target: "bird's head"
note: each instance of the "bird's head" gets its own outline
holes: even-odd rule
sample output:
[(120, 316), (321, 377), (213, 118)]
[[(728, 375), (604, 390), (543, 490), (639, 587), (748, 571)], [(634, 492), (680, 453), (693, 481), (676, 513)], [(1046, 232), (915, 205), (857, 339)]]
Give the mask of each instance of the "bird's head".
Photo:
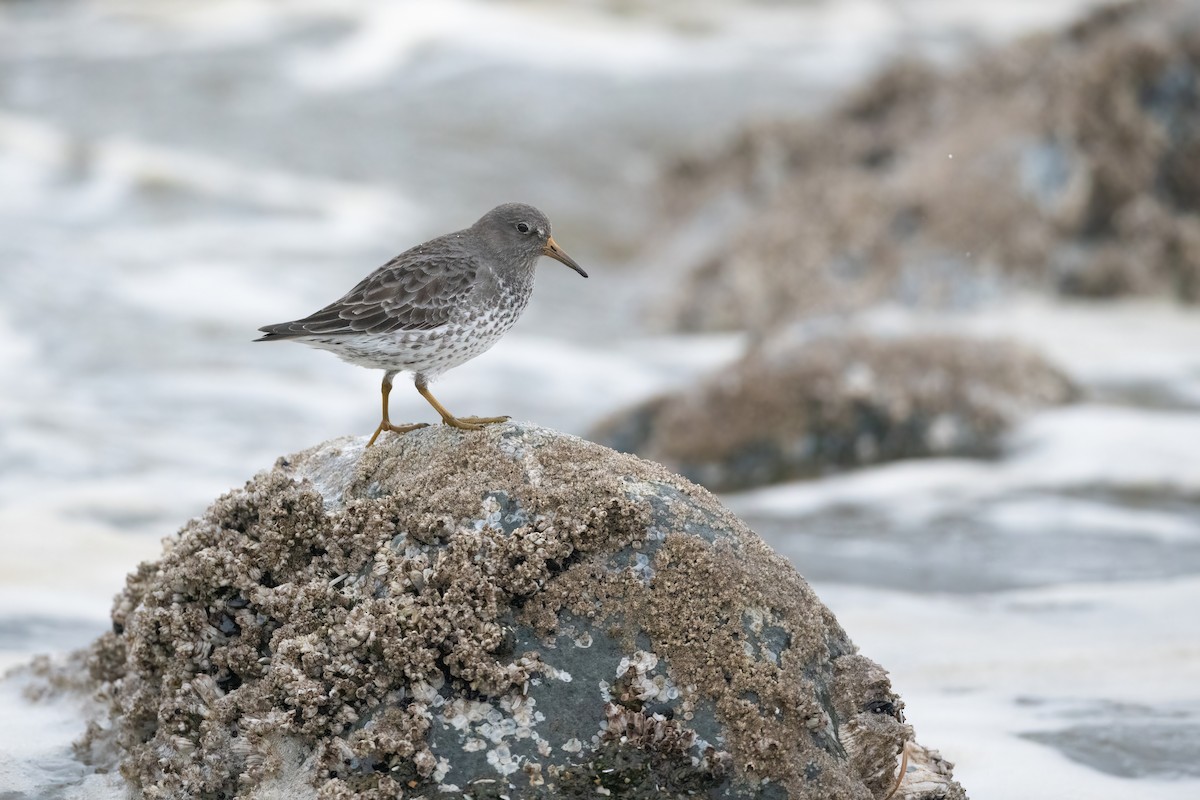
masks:
[(548, 218), (539, 210), (526, 204), (510, 203), (498, 206), (487, 213), (472, 227), (504, 261), (532, 265), (538, 256), (544, 255), (556, 259), (586, 278), (587, 274), (554, 240)]

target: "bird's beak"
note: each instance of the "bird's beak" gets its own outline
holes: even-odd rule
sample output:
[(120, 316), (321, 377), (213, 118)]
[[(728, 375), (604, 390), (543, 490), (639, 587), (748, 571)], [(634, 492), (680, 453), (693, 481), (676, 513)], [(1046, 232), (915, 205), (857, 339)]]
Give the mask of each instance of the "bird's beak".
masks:
[(564, 251), (560, 247), (555, 241), (553, 237), (549, 237), (543, 248), (542, 254), (559, 261), (579, 273), (582, 277), (587, 278), (588, 274)]

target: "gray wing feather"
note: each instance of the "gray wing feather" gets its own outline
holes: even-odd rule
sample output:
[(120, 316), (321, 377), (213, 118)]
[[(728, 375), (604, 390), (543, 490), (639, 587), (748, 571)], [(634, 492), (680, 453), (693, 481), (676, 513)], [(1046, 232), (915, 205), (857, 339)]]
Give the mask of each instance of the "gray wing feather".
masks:
[(479, 270), (478, 260), (465, 252), (460, 235), (450, 235), (411, 249), (397, 256), (363, 280), (339, 300), (302, 319), (265, 326), (259, 329), (266, 334), (261, 340), (296, 337), (384, 333), (435, 329), (448, 323), (454, 310), (474, 288)]

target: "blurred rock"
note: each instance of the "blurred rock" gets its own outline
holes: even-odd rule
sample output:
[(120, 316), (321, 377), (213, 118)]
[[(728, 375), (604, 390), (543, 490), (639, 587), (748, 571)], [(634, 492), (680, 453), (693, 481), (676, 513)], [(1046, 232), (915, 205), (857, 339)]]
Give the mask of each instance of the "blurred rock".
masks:
[(995, 454), (1000, 437), (1021, 414), (1033, 408), (1065, 402), (1075, 393), (1068, 379), (1035, 353), (1005, 342), (927, 336), (888, 340), (851, 336), (763, 346), (732, 367), (697, 386), (652, 399), (601, 422), (590, 436), (614, 448), (659, 461), (715, 491), (729, 491), (894, 459), (943, 455), (984, 456)]
[[(362, 439), (336, 439), (287, 459), (220, 499), (167, 543), (161, 560), (139, 566), (114, 604), (113, 630), (90, 647), (88, 665), (108, 715), (93, 724), (77, 749), (101, 767), (116, 763), (144, 798), (389, 797), (593, 797), (964, 798), (941, 757), (916, 745), (883, 669), (862, 656), (801, 577), (707, 492), (648, 462), (545, 429), (508, 423), (467, 435), (441, 426), (391, 438), (364, 452)], [(897, 792), (894, 786), (902, 750), (913, 764)]]
[(665, 182), (669, 214), (679, 230), (691, 230), (699, 218), (726, 231), (707, 255), (695, 259), (675, 303), (658, 309), (670, 326), (686, 330), (741, 328), (761, 330), (796, 317), (860, 307), (883, 299), (964, 307), (1014, 287), (1089, 297), (1155, 294), (1200, 302), (1200, 4), (1166, 0), (1109, 7), (1060, 33), (1033, 38), (987, 54), (948, 73), (917, 63), (899, 62), (820, 119), (754, 126), (723, 151), (682, 162)]

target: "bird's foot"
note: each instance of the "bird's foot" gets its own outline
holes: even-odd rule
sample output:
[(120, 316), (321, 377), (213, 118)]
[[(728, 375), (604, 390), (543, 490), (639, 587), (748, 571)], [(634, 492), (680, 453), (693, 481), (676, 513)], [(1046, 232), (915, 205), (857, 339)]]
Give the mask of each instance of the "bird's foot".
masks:
[(443, 418), (443, 423), (462, 430), (480, 430), (486, 425), (502, 423), (507, 421), (512, 418), (508, 416), (486, 417), (479, 417), (475, 416), (467, 417), (457, 417), (449, 416)]
[(458, 418), (460, 422), (463, 422), (481, 425), (497, 424), (509, 421), (511, 417), (507, 415), (502, 416), (486, 417), (471, 416)]
[(366, 445), (368, 447), (372, 446), (382, 432), (387, 431), (402, 434), (421, 428), (429, 427), (429, 423), (417, 423), (397, 426), (390, 423), (390, 422), (382, 421)]

